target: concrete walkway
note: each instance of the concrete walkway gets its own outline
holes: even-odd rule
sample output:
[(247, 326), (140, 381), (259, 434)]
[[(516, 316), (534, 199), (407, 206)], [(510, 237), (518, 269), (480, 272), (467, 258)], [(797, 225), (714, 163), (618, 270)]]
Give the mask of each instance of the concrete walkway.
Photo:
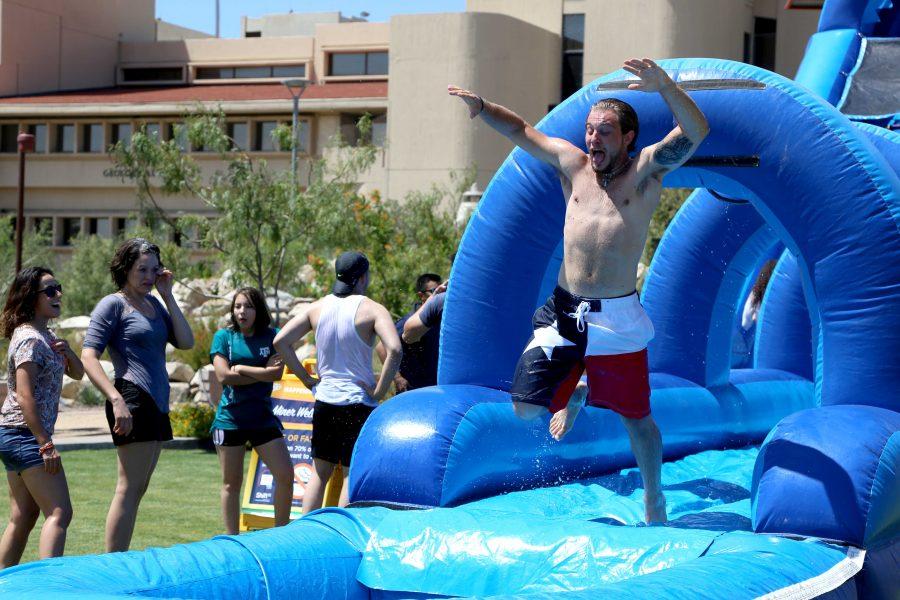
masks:
[[(53, 437), (54, 445), (61, 450), (102, 449), (114, 449), (106, 420), (104, 407), (66, 407), (61, 405)], [(209, 443), (193, 438), (177, 438), (164, 444), (165, 449), (190, 449), (204, 447)]]

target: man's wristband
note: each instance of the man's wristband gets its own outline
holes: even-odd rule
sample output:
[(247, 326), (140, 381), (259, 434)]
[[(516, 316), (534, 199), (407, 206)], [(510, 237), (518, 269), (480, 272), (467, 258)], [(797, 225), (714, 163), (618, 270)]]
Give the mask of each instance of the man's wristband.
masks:
[(51, 451), (55, 449), (55, 446), (51, 440), (46, 443), (39, 448), (39, 455), (42, 456), (46, 453)]
[(484, 110), (485, 104), (483, 99), (481, 96), (477, 96), (481, 104), (480, 109), (476, 116), (480, 115)]

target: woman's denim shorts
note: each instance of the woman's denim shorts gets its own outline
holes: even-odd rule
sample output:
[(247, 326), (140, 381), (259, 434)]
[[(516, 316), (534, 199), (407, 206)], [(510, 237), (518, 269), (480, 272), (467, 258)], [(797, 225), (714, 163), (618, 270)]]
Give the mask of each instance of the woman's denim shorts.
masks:
[(39, 452), (39, 446), (33, 433), (28, 428), (8, 427), (0, 427), (0, 458), (3, 462), (7, 471), (20, 473), (28, 468), (45, 464)]

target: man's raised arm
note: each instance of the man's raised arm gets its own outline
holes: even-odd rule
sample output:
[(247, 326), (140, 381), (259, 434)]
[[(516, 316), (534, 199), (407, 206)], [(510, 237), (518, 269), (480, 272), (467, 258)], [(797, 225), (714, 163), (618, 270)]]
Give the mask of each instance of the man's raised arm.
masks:
[(684, 91), (680, 89), (667, 73), (652, 60), (645, 58), (627, 60), (623, 67), (627, 71), (637, 76), (640, 81), (628, 85), (629, 89), (650, 92), (659, 92), (667, 103), (678, 124), (664, 139), (657, 143), (646, 147), (641, 152), (637, 167), (639, 175), (660, 177), (669, 171), (676, 169), (689, 159), (709, 132), (709, 126), (707, 120), (696, 104)]
[(535, 129), (521, 117), (506, 107), (485, 100), (480, 96), (470, 91), (451, 85), (448, 88), (448, 93), (463, 100), (469, 109), (470, 118), (481, 117), (486, 123), (534, 157), (550, 165), (567, 176), (587, 160), (587, 155), (566, 140), (549, 137)]

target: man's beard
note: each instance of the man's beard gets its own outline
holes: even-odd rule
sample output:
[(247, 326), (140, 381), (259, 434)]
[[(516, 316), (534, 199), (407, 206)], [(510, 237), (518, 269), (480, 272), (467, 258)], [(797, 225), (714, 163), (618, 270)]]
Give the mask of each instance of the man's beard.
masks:
[(608, 175), (615, 172), (621, 165), (623, 153), (621, 150), (615, 154), (610, 156), (610, 160), (608, 165), (605, 169), (599, 170), (595, 169), (595, 172), (601, 175)]

